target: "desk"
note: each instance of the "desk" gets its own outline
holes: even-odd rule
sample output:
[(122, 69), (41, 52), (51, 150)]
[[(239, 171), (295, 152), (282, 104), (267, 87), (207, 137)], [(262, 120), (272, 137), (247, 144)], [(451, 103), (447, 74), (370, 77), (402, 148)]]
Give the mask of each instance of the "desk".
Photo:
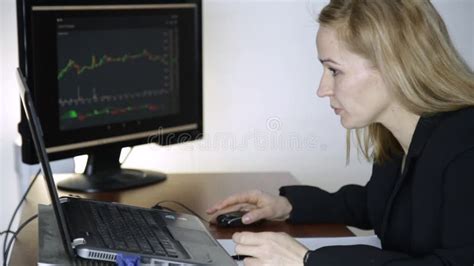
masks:
[[(274, 194), (278, 194), (278, 188), (285, 185), (292, 185), (300, 183), (289, 173), (280, 172), (276, 173), (211, 173), (189, 174), (168, 174), (168, 180), (151, 186), (114, 193), (73, 194), (97, 200), (118, 202), (143, 207), (152, 207), (157, 201), (168, 200), (176, 200), (186, 205), (193, 210), (204, 217), (208, 217), (205, 213), (206, 209), (216, 202), (231, 194), (251, 189), (259, 189)], [(295, 237), (334, 237), (353, 236), (352, 232), (343, 225), (322, 224), (318, 225), (301, 225), (295, 226), (282, 222), (267, 222), (258, 226), (245, 228), (249, 231), (279, 231), (286, 232)], [(38, 240), (37, 229), (37, 219), (22, 230), (13, 247), (10, 265), (36, 265)], [(49, 204), (49, 196), (43, 179), (39, 177), (27, 198), (21, 214), (21, 222), (37, 213), (37, 204)], [(235, 229), (223, 229), (210, 225), (209, 229), (213, 236), (219, 239), (230, 238)], [(167, 205), (173, 209), (185, 212), (178, 207), (179, 206)], [(69, 192), (59, 191), (61, 196), (70, 195)], [(59, 181), (63, 176), (59, 175), (54, 178)]]

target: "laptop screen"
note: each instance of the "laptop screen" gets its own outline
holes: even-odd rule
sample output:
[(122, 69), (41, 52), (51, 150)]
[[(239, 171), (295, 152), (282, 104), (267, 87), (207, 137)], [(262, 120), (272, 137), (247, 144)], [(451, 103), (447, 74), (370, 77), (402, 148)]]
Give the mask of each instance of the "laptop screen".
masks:
[(60, 232), (64, 247), (66, 252), (72, 256), (74, 255), (71, 245), (71, 238), (67, 230), (65, 216), (61, 208), (60, 202), (49, 161), (44, 144), (43, 135), (40, 122), (35, 109), (31, 95), (24, 76), (18, 67), (18, 77), (20, 81), (20, 94), (24, 111), (27, 117), (29, 127), (37, 154), (47, 186), (53, 208)]

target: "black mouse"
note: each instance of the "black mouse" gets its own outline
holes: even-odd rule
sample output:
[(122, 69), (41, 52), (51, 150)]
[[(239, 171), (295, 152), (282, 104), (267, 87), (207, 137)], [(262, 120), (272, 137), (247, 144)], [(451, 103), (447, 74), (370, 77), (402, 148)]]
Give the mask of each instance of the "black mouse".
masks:
[(216, 217), (217, 226), (222, 227), (238, 227), (245, 226), (242, 221), (242, 216), (247, 212), (239, 211), (233, 211), (235, 212), (224, 213)]

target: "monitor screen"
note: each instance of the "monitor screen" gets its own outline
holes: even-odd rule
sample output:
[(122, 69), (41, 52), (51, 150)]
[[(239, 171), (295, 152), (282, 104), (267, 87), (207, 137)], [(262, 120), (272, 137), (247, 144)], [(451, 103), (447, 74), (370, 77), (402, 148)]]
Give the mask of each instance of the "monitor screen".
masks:
[[(48, 154), (52, 160), (87, 154), (92, 158), (90, 175), (112, 169), (118, 171), (118, 156), (122, 147), (155, 142), (166, 145), (202, 138), (202, 45), (201, 4), (199, 0), (147, 0), (139, 1), (105, 0), (99, 1), (79, 0), (19, 1), (19, 35), (20, 69), (24, 74), (33, 97), (43, 129), (43, 134)], [(23, 139), (22, 154), (25, 163), (37, 163), (36, 156), (23, 114), (19, 129)]]
[(179, 94), (179, 41), (178, 16), (172, 14), (160, 16), (120, 16), (85, 18), (57, 17), (57, 75), (59, 127), (62, 131), (119, 123), (142, 120), (179, 114), (180, 109)]

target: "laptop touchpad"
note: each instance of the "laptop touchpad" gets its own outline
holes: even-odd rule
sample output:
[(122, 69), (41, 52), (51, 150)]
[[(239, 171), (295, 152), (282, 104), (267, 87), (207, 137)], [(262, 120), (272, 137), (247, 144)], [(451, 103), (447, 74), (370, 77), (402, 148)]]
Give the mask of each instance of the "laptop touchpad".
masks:
[(190, 229), (179, 227), (168, 226), (168, 228), (170, 232), (176, 240), (180, 241), (193, 243), (210, 246), (216, 246), (216, 245), (205, 232), (197, 230)]

